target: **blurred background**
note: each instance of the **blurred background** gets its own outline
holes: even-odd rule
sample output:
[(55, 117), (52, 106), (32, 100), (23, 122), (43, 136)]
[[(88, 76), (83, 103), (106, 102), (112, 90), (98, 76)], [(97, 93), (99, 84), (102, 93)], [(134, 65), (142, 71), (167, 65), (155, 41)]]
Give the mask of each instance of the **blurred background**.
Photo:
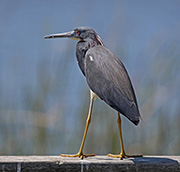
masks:
[[(147, 155), (175, 155), (180, 154), (180, 71), (180, 0), (154, 0), (148, 1), (140, 0), (136, 1), (126, 0), (97, 1), (93, 0), (89, 1), (80, 0), (74, 1), (65, 0), (17, 1), (0, 0), (0, 7), (0, 155), (58, 155), (62, 153), (76, 153), (79, 149), (84, 130), (89, 104), (89, 89), (76, 61), (75, 52), (76, 41), (65, 39), (44, 40), (43, 36), (49, 34), (69, 31), (78, 26), (87, 26), (93, 28), (100, 36), (106, 46), (120, 58), (125, 65), (132, 80), (143, 120), (137, 128), (123, 116), (123, 135), (127, 153), (134, 153)], [(107, 154), (120, 152), (119, 136), (117, 122), (117, 113), (101, 101), (96, 100), (93, 111), (92, 120), (88, 133), (84, 149), (85, 153)]]

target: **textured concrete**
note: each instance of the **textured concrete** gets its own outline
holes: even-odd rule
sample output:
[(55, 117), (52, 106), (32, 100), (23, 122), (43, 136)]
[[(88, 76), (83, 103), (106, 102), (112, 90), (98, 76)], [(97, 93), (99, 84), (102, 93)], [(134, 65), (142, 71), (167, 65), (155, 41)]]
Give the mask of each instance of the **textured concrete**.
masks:
[(38, 171), (39, 172), (44, 171), (42, 172), (58, 171), (67, 172), (71, 171), (76, 172), (76, 171), (81, 172), (96, 172), (100, 171), (107, 172), (115, 172), (122, 171), (120, 172), (129, 171), (144, 172), (146, 171), (151, 172), (155, 171), (176, 172), (174, 171), (180, 172), (180, 156), (146, 156), (142, 157), (125, 159), (121, 160), (117, 158), (112, 158), (105, 156), (98, 156), (86, 158), (82, 160), (78, 158), (68, 158), (57, 156), (0, 156), (0, 172), (16, 171), (17, 172), (34, 171), (34, 172)]

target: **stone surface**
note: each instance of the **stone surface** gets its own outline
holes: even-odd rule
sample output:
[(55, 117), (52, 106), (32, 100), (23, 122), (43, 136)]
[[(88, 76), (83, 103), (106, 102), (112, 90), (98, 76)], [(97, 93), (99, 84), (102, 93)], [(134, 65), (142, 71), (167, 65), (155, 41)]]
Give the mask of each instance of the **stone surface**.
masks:
[(76, 172), (76, 171), (81, 172), (97, 172), (101, 171), (106, 172), (110, 172), (119, 171), (123, 172), (128, 171), (144, 172), (146, 171), (151, 172), (155, 171), (156, 172), (162, 171), (171, 172), (180, 172), (180, 156), (147, 156), (135, 158), (130, 158), (121, 160), (117, 158), (113, 158), (105, 156), (98, 156), (86, 158), (82, 160), (78, 158), (71, 158), (56, 156), (0, 156), (0, 172), (16, 171), (17, 172), (31, 172), (29, 171), (39, 172), (43, 171), (44, 172), (56, 171), (69, 172), (71, 171)]

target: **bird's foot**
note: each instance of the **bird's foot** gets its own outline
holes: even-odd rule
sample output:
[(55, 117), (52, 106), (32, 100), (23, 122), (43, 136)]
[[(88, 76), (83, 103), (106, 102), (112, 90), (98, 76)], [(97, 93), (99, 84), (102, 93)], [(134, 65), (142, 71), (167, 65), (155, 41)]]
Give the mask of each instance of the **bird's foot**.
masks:
[(79, 157), (81, 159), (88, 157), (91, 157), (96, 155), (94, 154), (84, 154), (81, 152), (77, 152), (79, 153), (71, 155), (67, 154), (62, 154), (59, 156), (66, 157)]
[(125, 153), (121, 153), (117, 155), (109, 154), (107, 156), (115, 158), (120, 158), (120, 160), (123, 160), (123, 158), (130, 158), (137, 157), (141, 157), (144, 155), (126, 155)]

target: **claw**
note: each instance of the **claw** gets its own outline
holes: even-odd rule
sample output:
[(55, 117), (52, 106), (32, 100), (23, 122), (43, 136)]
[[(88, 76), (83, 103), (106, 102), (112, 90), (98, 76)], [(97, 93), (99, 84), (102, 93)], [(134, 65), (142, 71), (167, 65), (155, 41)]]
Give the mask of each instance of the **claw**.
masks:
[(84, 158), (89, 157), (95, 156), (95, 154), (89, 154), (77, 153), (78, 154), (70, 155), (66, 154), (62, 154), (59, 156), (66, 157), (79, 157), (80, 159), (84, 159), (82, 158), (86, 157)]
[(109, 154), (107, 156), (115, 158), (120, 158), (120, 160), (123, 160), (123, 158), (130, 158), (137, 157), (141, 157), (144, 155), (126, 155), (125, 153), (121, 153), (117, 155)]

